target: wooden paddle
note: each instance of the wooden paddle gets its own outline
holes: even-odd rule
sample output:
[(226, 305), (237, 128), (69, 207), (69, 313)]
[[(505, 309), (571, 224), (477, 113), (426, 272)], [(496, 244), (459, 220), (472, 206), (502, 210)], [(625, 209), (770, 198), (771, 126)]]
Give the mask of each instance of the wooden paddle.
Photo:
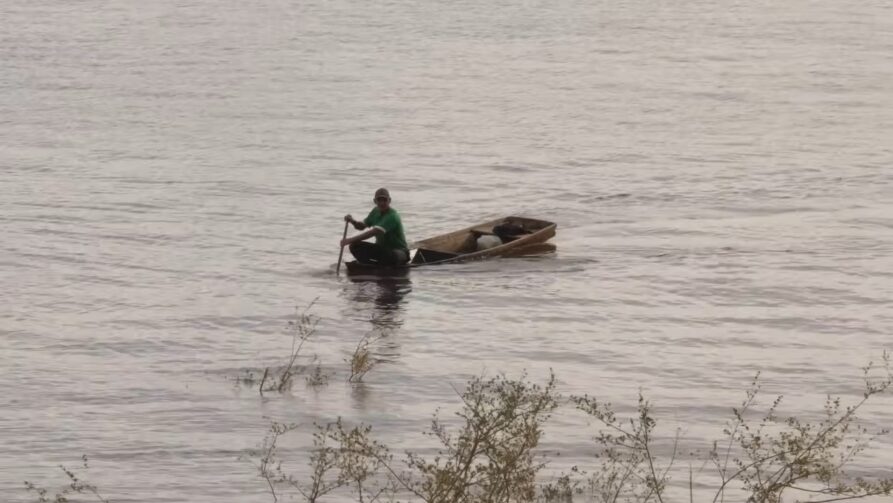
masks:
[[(336, 275), (340, 274), (340, 266), (342, 261), (343, 255), (343, 248), (345, 247), (341, 246), (339, 254), (338, 261), (336, 268)], [(345, 239), (347, 235), (349, 222), (345, 221), (345, 223), (342, 240)]]

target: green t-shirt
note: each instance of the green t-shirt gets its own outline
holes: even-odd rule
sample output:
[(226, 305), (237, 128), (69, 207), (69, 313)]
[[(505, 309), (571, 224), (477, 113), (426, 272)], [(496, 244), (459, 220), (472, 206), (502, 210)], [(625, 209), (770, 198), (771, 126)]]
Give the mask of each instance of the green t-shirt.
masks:
[(386, 214), (382, 214), (378, 207), (375, 207), (364, 220), (363, 223), (369, 227), (375, 227), (381, 229), (385, 233), (376, 236), (376, 244), (383, 246), (389, 249), (400, 249), (404, 250), (408, 249), (400, 216), (394, 208), (389, 208)]

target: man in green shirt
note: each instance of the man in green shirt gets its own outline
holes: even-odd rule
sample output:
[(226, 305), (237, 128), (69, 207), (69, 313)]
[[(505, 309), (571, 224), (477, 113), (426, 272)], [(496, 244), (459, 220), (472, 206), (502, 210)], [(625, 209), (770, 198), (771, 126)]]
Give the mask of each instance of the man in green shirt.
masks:
[[(359, 263), (387, 266), (403, 265), (409, 261), (409, 253), (400, 216), (396, 210), (390, 207), (391, 198), (387, 189), (381, 188), (376, 191), (374, 198), (376, 206), (363, 221), (357, 221), (350, 215), (345, 215), (345, 221), (350, 223), (358, 230), (366, 230), (355, 236), (343, 239), (340, 243), (342, 247), (349, 246), (350, 251)], [(363, 241), (373, 236), (377, 239), (374, 244)]]

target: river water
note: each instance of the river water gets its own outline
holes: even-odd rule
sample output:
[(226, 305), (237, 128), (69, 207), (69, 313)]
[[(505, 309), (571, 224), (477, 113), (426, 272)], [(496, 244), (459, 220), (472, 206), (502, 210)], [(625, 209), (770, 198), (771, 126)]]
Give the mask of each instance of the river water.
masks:
[[(762, 371), (767, 396), (785, 393), (784, 413), (814, 418), (828, 392), (852, 403), (861, 396), (861, 366), (893, 347), (893, 7), (889, 2), (783, 1), (383, 1), (81, 0), (7, 0), (0, 5), (0, 234), (0, 317), (0, 493), (3, 501), (32, 501), (21, 485), (25, 479), (54, 487), (63, 482), (55, 464), (77, 465), (82, 453), (90, 457), (88, 476), (112, 501), (270, 502), (245, 454), (260, 442), (271, 419), (308, 425), (341, 416), (373, 424), (379, 438), (398, 450), (430, 442), (419, 435), (438, 406), (448, 417), (458, 401), (454, 392), (472, 375), (527, 372), (537, 382), (554, 368), (560, 392), (596, 394), (628, 412), (639, 389), (653, 401), (664, 439), (681, 426), (686, 445), (702, 447), (716, 437), (756, 371)], [(344, 213), (363, 215), (379, 185), (389, 187), (412, 240), (503, 215), (521, 214), (558, 222), (557, 253), (546, 257), (502, 260), (418, 270), (402, 281), (356, 281), (333, 274)], [(291, 344), (285, 323), (314, 299), (319, 331), (306, 349), (330, 376), (327, 387), (261, 396), (235, 379), (281, 361)], [(592, 464), (587, 420), (567, 410), (548, 426), (543, 448), (563, 453), (551, 468)], [(358, 385), (347, 385), (344, 359), (367, 332), (383, 335), (373, 348), (382, 363)], [(893, 441), (882, 437), (853, 467), (863, 475), (890, 475)], [(893, 425), (893, 401), (881, 396), (862, 415), (870, 428)], [(307, 455), (305, 438), (287, 446), (288, 466), (301, 473)]]

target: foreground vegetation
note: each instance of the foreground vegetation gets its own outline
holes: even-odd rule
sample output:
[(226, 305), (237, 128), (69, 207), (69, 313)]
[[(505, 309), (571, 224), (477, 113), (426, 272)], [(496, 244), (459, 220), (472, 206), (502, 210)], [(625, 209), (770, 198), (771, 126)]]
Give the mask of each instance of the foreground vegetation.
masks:
[[(554, 374), (541, 384), (532, 383), (525, 374), (514, 379), (504, 376), (472, 378), (459, 393), (459, 408), (452, 419), (435, 415), (426, 434), (436, 450), (396, 452), (376, 439), (371, 427), (338, 419), (309, 429), (273, 421), (259, 448), (247, 454), (274, 503), (289, 501), (415, 501), (430, 503), (525, 503), (529, 502), (664, 503), (684, 501), (779, 503), (783, 501), (832, 502), (892, 495), (893, 475), (869, 479), (850, 475), (847, 469), (881, 431), (868, 431), (859, 420), (858, 412), (893, 385), (889, 355), (884, 353), (882, 361), (863, 368), (865, 387), (861, 399), (847, 406), (838, 398), (827, 397), (815, 422), (782, 416), (783, 396), (776, 397), (766, 406), (760, 406), (760, 379), (755, 377), (739, 406), (731, 409), (730, 420), (710, 448), (691, 451), (680, 434), (661, 434), (651, 403), (640, 393), (634, 415), (621, 418), (611, 405), (591, 396), (563, 396), (556, 390)], [(328, 381), (313, 357), (302, 363), (301, 351), (314, 335), (318, 319), (308, 314), (308, 309), (298, 311), (288, 327), (292, 345), (282, 364), (264, 367), (262, 377), (239, 377), (241, 384), (257, 387), (259, 393), (281, 393), (291, 388), (296, 376), (303, 375), (308, 386), (324, 386)], [(538, 449), (550, 417), (559, 409), (575, 410), (583, 427), (591, 427), (591, 460), (558, 475), (548, 466), (558, 453), (548, 455)], [(55, 492), (28, 481), (25, 488), (41, 503), (65, 503), (79, 497), (108, 503), (97, 487), (83, 480), (87, 459), (77, 472), (61, 466), (68, 484)], [(373, 346), (383, 333), (363, 337), (347, 359), (347, 382), (359, 382), (374, 366)], [(295, 461), (282, 458), (280, 444), (288, 435), (312, 435), (313, 447), (301, 470), (290, 470)]]
[[(259, 476), (265, 480), (273, 501), (296, 498), (313, 503), (334, 492), (362, 503), (400, 499), (437, 503), (474, 502), (478, 503), (551, 501), (636, 502), (702, 501), (708, 492), (707, 502), (742, 501), (761, 503), (788, 501), (832, 502), (893, 494), (893, 477), (870, 480), (848, 475), (847, 466), (865, 449), (873, 436), (887, 431), (870, 432), (859, 423), (857, 414), (874, 396), (886, 392), (893, 381), (886, 353), (882, 364), (865, 367), (865, 390), (861, 401), (844, 407), (838, 398), (827, 398), (819, 421), (809, 422), (779, 415), (783, 397), (776, 397), (763, 413), (755, 412), (760, 386), (756, 377), (740, 405), (732, 410), (732, 419), (712, 448), (689, 459), (687, 491), (670, 491), (671, 475), (679, 459), (680, 439), (676, 436), (669, 451), (658, 456), (656, 422), (650, 402), (640, 395), (635, 415), (621, 419), (609, 405), (589, 396), (571, 396), (566, 400), (555, 391), (553, 376), (542, 386), (529, 382), (524, 376), (515, 380), (502, 376), (472, 379), (460, 396), (459, 424), (451, 429), (436, 415), (427, 434), (441, 446), (435, 455), (429, 457), (410, 451), (398, 456), (374, 438), (368, 425), (346, 426), (341, 419), (316, 428), (308, 475), (301, 479), (287, 471), (277, 449), (280, 439), (298, 428), (274, 422), (260, 449), (254, 453)], [(546, 483), (541, 475), (549, 460), (536, 452), (549, 416), (560, 406), (573, 406), (596, 424), (593, 434), (593, 458), (587, 466), (578, 466)], [(701, 454), (699, 471), (713, 473), (712, 489), (694, 492), (692, 463)]]

